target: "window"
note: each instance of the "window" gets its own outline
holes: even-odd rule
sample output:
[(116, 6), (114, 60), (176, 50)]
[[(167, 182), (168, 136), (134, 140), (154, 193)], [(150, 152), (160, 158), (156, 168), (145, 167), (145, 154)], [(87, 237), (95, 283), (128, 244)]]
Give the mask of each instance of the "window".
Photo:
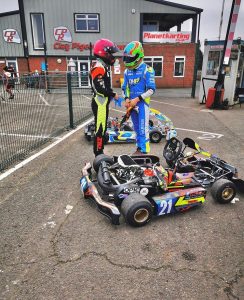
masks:
[(185, 56), (177, 56), (175, 57), (174, 70), (174, 77), (184, 77), (185, 61)]
[(209, 51), (208, 57), (207, 68), (206, 75), (217, 75), (218, 73), (221, 52), (219, 51)]
[(162, 77), (163, 75), (163, 71), (162, 73), (163, 67), (163, 57), (144, 57), (144, 62), (150, 66), (153, 67), (153, 68), (155, 72), (155, 77)]
[(158, 31), (159, 29), (159, 22), (157, 21), (144, 21), (143, 24), (143, 31)]
[(36, 50), (40, 49), (44, 49), (44, 27), (43, 18), (43, 14), (39, 13), (31, 13), (31, 18), (32, 32), (34, 49)]
[(100, 28), (99, 27), (99, 14), (75, 14), (75, 31), (78, 32), (99, 32)]

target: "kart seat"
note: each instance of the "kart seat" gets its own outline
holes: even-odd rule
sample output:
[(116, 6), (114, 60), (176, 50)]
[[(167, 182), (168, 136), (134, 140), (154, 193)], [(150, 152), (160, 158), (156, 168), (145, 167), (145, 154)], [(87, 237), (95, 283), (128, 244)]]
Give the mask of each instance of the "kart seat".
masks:
[(118, 164), (122, 167), (123, 167), (136, 166), (134, 165), (138, 166), (138, 164), (128, 155), (127, 155), (123, 154), (125, 155), (120, 155), (118, 158)]

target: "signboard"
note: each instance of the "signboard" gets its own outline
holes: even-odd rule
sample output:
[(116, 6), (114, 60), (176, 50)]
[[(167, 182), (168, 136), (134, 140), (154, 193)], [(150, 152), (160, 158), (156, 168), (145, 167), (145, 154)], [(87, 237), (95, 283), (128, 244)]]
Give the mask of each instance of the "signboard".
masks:
[[(79, 42), (65, 43), (58, 41), (56, 41), (53, 45), (53, 49), (56, 50), (62, 50), (68, 52), (71, 50), (75, 50), (75, 49), (81, 52), (85, 51), (90, 50), (90, 45), (88, 44), (83, 44)], [(123, 50), (125, 46), (123, 45), (118, 45), (118, 47), (121, 51)], [(93, 44), (92, 47), (93, 49)]]
[(17, 31), (18, 30), (12, 29), (7, 29), (3, 30), (3, 35), (5, 42), (10, 43), (21, 43), (20, 37)]
[(191, 32), (143, 32), (143, 42), (148, 43), (190, 43), (191, 41)]
[(57, 27), (55, 27), (53, 33), (54, 33), (54, 37), (56, 41), (60, 41), (67, 42), (71, 43), (72, 42), (72, 38), (70, 30), (67, 27), (61, 26)]

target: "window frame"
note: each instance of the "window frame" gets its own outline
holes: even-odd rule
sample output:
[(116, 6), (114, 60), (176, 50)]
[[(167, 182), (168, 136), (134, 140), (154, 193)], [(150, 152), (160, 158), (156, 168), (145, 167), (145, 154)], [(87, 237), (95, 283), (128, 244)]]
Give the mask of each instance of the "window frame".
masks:
[[(182, 56), (178, 55), (180, 56), (175, 56), (174, 63), (174, 70), (173, 77), (179, 78), (183, 78), (185, 75), (185, 70), (186, 60), (186, 56)], [(179, 58), (183, 59), (181, 58), (185, 59), (182, 61), (184, 62), (183, 75), (175, 75), (175, 71), (176, 61), (177, 63), (176, 59)]]
[[(31, 12), (30, 15), (31, 28), (32, 36), (33, 50), (44, 50), (45, 48), (45, 35), (44, 18), (44, 13), (35, 12)], [(32, 15), (41, 15), (42, 17), (42, 22), (43, 38), (43, 48), (36, 48), (35, 45), (35, 39), (34, 32), (33, 28), (34, 30), (33, 24)]]
[(144, 60), (144, 61), (147, 65), (147, 62), (145, 60), (146, 59), (150, 58), (152, 61), (152, 66), (155, 72), (155, 70), (153, 65), (154, 61), (154, 58), (160, 58), (161, 60), (162, 66), (161, 71), (161, 75), (159, 76), (155, 74), (155, 78), (163, 78), (164, 75), (163, 68), (164, 57), (162, 56), (144, 56)]
[[(100, 13), (76, 13), (72, 14), (74, 15), (74, 29), (75, 33), (100, 33)], [(77, 30), (76, 22), (77, 18), (76, 20), (76, 15), (86, 15), (86, 17), (89, 15), (97, 15), (98, 19), (97, 17), (98, 23), (98, 30)], [(89, 18), (84, 19), (86, 20)]]

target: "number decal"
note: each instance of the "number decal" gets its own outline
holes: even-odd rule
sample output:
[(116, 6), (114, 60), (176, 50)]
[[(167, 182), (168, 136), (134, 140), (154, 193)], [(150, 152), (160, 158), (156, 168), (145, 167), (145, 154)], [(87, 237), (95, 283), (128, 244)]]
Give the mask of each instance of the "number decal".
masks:
[(172, 199), (171, 199), (167, 201), (165, 200), (160, 202), (159, 210), (159, 214), (157, 215), (161, 215), (168, 214), (171, 212), (172, 204)]

